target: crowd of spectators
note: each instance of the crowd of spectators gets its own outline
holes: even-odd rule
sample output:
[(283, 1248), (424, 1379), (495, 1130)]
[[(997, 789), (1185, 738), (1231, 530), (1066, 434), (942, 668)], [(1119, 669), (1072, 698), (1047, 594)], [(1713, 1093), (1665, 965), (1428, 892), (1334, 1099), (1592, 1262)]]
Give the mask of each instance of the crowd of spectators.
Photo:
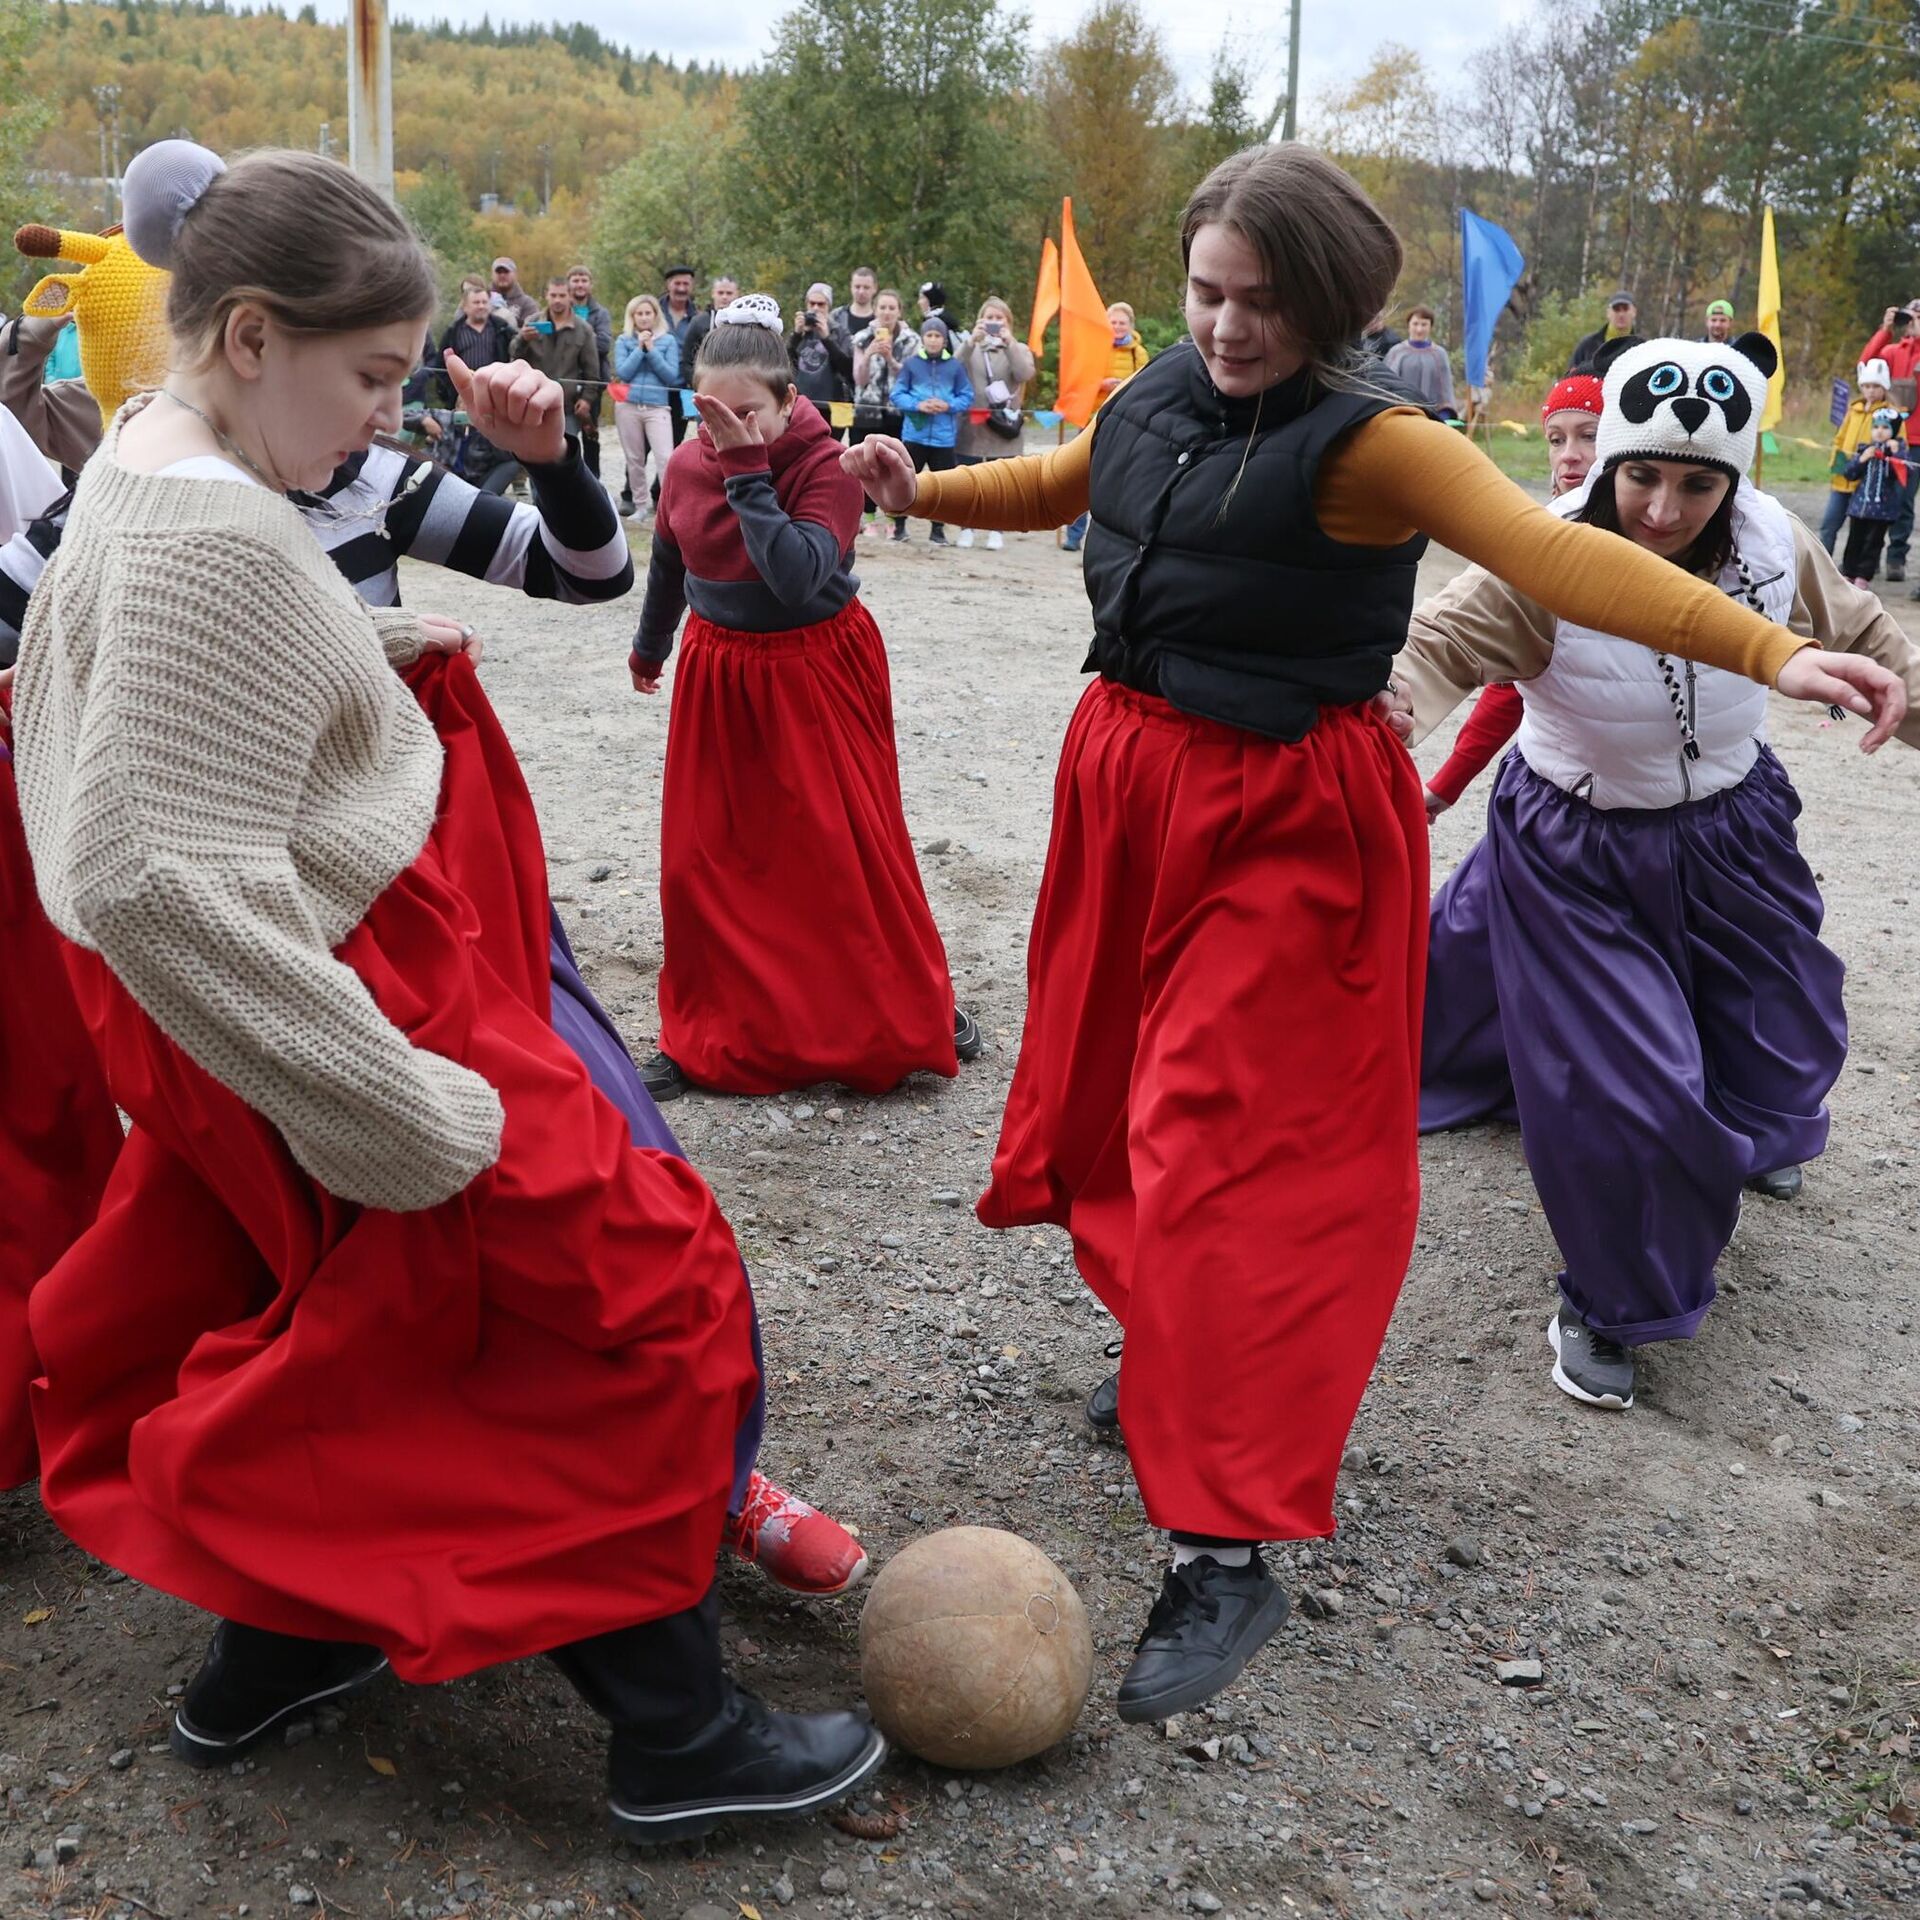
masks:
[[(493, 261), (490, 276), (463, 279), (459, 311), (428, 354), (411, 396), (410, 420), (445, 462), (491, 493), (512, 487), (520, 469), (464, 423), (443, 361), (450, 351), (472, 368), (508, 358), (531, 361), (562, 384), (568, 403), (568, 429), (590, 471), (600, 474), (600, 430), (608, 398), (623, 460), (622, 514), (643, 520), (651, 516), (667, 461), (689, 427), (693, 364), (716, 317), (740, 295), (740, 282), (728, 273), (712, 276), (702, 305), (692, 266), (678, 262), (665, 269), (660, 293), (640, 292), (626, 302), (616, 331), (609, 309), (595, 299), (591, 272), (579, 266), (535, 292), (522, 285), (516, 261), (504, 256)], [(924, 280), (909, 298), (864, 264), (851, 270), (843, 302), (825, 279), (809, 284), (791, 316), (787, 344), (795, 388), (825, 417), (834, 436), (854, 443), (876, 432), (903, 439), (918, 465), (935, 469), (1019, 453), (1034, 362), (1006, 300), (990, 296), (967, 325), (952, 312), (943, 283)], [(1102, 392), (1146, 360), (1128, 307), (1115, 306), (1116, 371)], [(972, 545), (974, 533), (962, 528), (958, 544)], [(868, 532), (884, 530), (870, 508)], [(990, 532), (984, 544), (998, 549), (1002, 536)], [(945, 545), (946, 529), (935, 527), (931, 538)]]

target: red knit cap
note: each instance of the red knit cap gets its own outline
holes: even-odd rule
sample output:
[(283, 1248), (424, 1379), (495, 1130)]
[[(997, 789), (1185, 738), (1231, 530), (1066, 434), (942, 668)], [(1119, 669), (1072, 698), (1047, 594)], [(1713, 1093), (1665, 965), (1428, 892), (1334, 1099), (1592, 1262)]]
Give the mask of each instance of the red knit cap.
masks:
[(1575, 373), (1562, 378), (1550, 391), (1542, 408), (1542, 423), (1557, 412), (1575, 410), (1599, 416), (1603, 410), (1603, 384), (1600, 378), (1587, 374)]

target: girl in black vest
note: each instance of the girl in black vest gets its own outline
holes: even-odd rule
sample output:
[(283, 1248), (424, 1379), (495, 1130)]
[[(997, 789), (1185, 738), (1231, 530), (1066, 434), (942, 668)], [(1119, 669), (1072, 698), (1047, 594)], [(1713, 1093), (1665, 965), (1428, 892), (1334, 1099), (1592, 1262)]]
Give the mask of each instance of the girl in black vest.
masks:
[(1375, 706), (1408, 626), (1417, 560), (1429, 533), (1570, 618), (1865, 711), (1904, 698), (1883, 668), (1824, 655), (1654, 556), (1540, 508), (1456, 434), (1377, 388), (1356, 343), (1392, 294), (1400, 242), (1356, 183), (1307, 148), (1284, 143), (1234, 155), (1198, 187), (1182, 219), (1190, 335), (1115, 392), (1088, 433), (1054, 453), (915, 478), (898, 443), (871, 438), (845, 460), (883, 509), (1007, 531), (1059, 527), (1091, 508), (1085, 572), (1096, 625), (1088, 687), (1063, 746), (1049, 856), (1033, 927), (1024, 1041), (980, 1218), (995, 1227), (1051, 1221), (1071, 1230), (1080, 1271), (1127, 1330), (1124, 1367), (1089, 1403), (1095, 1423), (1122, 1424), (1150, 1518), (1173, 1533), (1173, 1560), (1118, 1698), (1121, 1718), (1149, 1722), (1202, 1703), (1230, 1682), (1287, 1615), (1258, 1543), (1329, 1534), (1339, 1456), (1407, 1267), (1419, 1204), (1416, 1126), (1427, 915), (1427, 835), (1419, 776)]

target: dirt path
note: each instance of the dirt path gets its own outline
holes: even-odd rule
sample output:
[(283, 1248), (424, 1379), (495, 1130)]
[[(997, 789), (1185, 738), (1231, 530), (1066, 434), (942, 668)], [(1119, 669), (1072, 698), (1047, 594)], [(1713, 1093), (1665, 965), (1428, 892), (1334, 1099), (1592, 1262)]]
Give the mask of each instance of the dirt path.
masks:
[[(1022, 1014), (1025, 936), (1048, 831), (1050, 781), (1089, 626), (1076, 564), (1044, 537), (1011, 537), (1004, 552), (929, 550), (862, 544), (860, 569), (893, 655), (906, 805), (956, 975), (992, 1046), (962, 1077), (871, 1101), (824, 1088), (778, 1101), (684, 1100), (672, 1118), (738, 1228), (758, 1282), (775, 1398), (767, 1467), (859, 1523), (877, 1556), (949, 1521), (1000, 1522), (1038, 1539), (1076, 1580), (1096, 1628), (1096, 1694), (1071, 1745), (1022, 1770), (970, 1781), (900, 1761), (870, 1805), (900, 1811), (897, 1836), (863, 1841), (822, 1822), (724, 1835), (700, 1852), (639, 1856), (602, 1837), (598, 1729), (537, 1664), (417, 1692), (392, 1685), (228, 1775), (192, 1776), (164, 1756), (165, 1716), (201, 1652), (205, 1621), (66, 1548), (27, 1491), (4, 1502), (0, 1781), (7, 1793), (0, 1915), (184, 1915), (763, 1916), (1582, 1913), (1675, 1916), (1887, 1910), (1920, 1896), (1913, 1744), (1920, 1521), (1913, 988), (1920, 957), (1920, 762), (1898, 746), (1867, 764), (1805, 708), (1777, 707), (1774, 733), (1808, 803), (1804, 832), (1849, 973), (1855, 1051), (1834, 1097), (1834, 1142), (1796, 1205), (1751, 1204), (1703, 1338), (1655, 1353), (1631, 1417), (1592, 1416), (1550, 1388), (1543, 1337), (1558, 1261), (1511, 1132), (1490, 1129), (1428, 1141), (1419, 1248), (1343, 1474), (1339, 1537), (1274, 1554), (1303, 1610), (1240, 1687), (1166, 1735), (1120, 1727), (1110, 1706), (1160, 1565), (1121, 1452), (1093, 1444), (1078, 1416), (1109, 1332), (1055, 1232), (989, 1235), (949, 1200), (981, 1186)], [(561, 611), (409, 568), (409, 600), (484, 624), (488, 684), (526, 760), (579, 958), (637, 1051), (652, 1045), (657, 810), (667, 705), (630, 694), (622, 662), (637, 606)], [(726, 1574), (727, 1643), (742, 1679), (782, 1704), (850, 1697), (857, 1609), (788, 1602), (749, 1573)], [(1435, 831), (1438, 872), (1472, 844), (1484, 787)], [(1494, 1660), (1539, 1659), (1545, 1685), (1503, 1689)]]

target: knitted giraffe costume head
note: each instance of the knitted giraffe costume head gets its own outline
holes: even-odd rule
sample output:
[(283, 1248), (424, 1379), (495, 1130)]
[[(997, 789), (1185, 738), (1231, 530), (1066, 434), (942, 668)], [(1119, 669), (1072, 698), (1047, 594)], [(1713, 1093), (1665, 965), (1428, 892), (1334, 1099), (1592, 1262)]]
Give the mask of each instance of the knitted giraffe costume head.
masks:
[(169, 353), (166, 310), (169, 276), (136, 255), (117, 224), (97, 235), (28, 224), (14, 234), (16, 250), (30, 258), (80, 263), (78, 272), (50, 274), (35, 285), (21, 308), (24, 318), (73, 318), (78, 325), (83, 380), (100, 408), (104, 427), (131, 395), (159, 385), (166, 373)]

